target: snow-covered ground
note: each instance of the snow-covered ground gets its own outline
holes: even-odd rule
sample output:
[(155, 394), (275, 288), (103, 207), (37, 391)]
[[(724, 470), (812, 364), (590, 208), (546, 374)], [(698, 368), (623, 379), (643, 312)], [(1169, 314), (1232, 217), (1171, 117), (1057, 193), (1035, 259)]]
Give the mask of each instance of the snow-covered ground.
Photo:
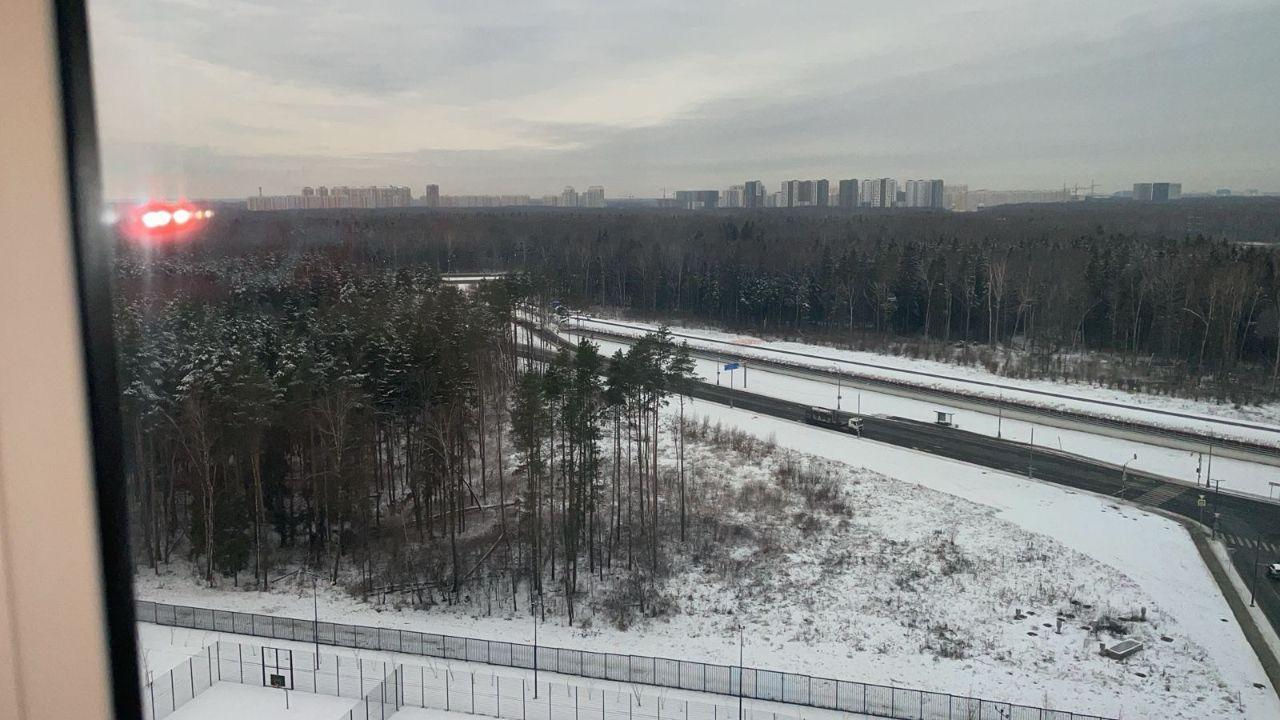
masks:
[[(696, 497), (727, 511), (721, 541), (671, 579), (668, 590), (679, 612), (621, 631), (580, 609), (588, 623), (568, 628), (557, 618), (539, 627), (540, 644), (737, 664), (736, 623), (746, 623), (746, 665), (852, 680), (925, 689), (1128, 718), (1280, 717), (1280, 703), (1186, 532), (1173, 521), (1090, 495), (915, 452), (697, 401), (685, 409), (689, 419), (743, 429), (806, 456), (767, 455), (749, 463), (723, 447), (690, 443)], [(528, 643), (534, 629), (525, 610), (488, 612), (483, 602), (426, 612), (371, 606), (330, 589), (320, 603), (320, 619)], [(138, 575), (137, 593), (143, 599), (310, 618), (311, 595), (203, 589), (189, 574)], [(1104, 614), (1122, 617), (1140, 613), (1146, 607), (1147, 620), (1125, 623), (1147, 649), (1125, 664), (1101, 658), (1096, 651), (1099, 637), (1080, 626)], [(843, 490), (836, 502), (806, 507), (778, 494), (781, 463), (797, 463), (812, 475), (833, 479)], [(584, 588), (590, 599), (602, 590), (593, 579)], [(1055, 616), (1071, 614), (1058, 635)], [(152, 628), (173, 638), (185, 631)], [(216, 634), (198, 632), (200, 647)]]
[[(888, 394), (853, 389), (820, 379), (801, 377), (760, 367), (748, 367), (746, 381), (750, 392), (818, 406), (835, 407), (868, 415), (892, 416), (932, 422), (938, 410), (954, 410), (957, 425), (964, 430), (1011, 440), (1064, 451), (1144, 472), (1202, 485), (1211, 472), (1215, 485), (1223, 490), (1274, 498), (1280, 496), (1280, 467), (1230, 458), (1217, 457), (1092, 433), (1035, 424), (971, 410), (959, 410), (938, 402), (929, 402)], [(743, 371), (717, 373), (718, 363), (709, 359), (695, 358), (697, 374), (706, 381), (743, 388)], [(627, 347), (624, 343), (592, 338), (606, 356)], [(577, 340), (579, 336), (566, 330), (565, 337)]]
[(230, 683), (217, 683), (168, 716), (173, 720), (298, 720), (302, 718), (320, 720), (338, 720), (345, 718), (355, 703), (353, 699), (301, 692), (289, 692), (287, 708), (285, 693), (279, 689)]
[[(842, 368), (859, 375), (905, 382), (923, 387), (960, 391), (971, 395), (1005, 399), (1051, 409), (1066, 410), (1225, 437), (1236, 438), (1280, 447), (1280, 404), (1238, 406), (1164, 396), (1133, 393), (1086, 384), (1007, 378), (981, 368), (785, 341), (770, 340), (698, 327), (683, 326), (672, 329), (696, 348), (725, 353), (726, 360), (760, 358), (824, 369), (844, 363), (859, 363)], [(658, 329), (656, 325), (631, 321), (611, 320), (603, 321), (585, 316), (572, 316), (565, 329), (596, 329), (613, 334), (638, 335)], [(1251, 423), (1262, 427), (1252, 428), (1224, 424), (1222, 419)], [(787, 353), (803, 353), (824, 358), (802, 357)], [(1195, 417), (1175, 417), (1162, 413), (1179, 413)]]
[[(519, 669), (397, 653), (321, 646), (321, 672), (313, 673), (312, 644), (270, 639), (268, 647), (291, 653), (290, 661), (277, 661), (279, 670), (292, 679), (295, 688), (287, 696), (294, 715), (286, 708), (283, 690), (259, 687), (261, 666), (253, 656), (261, 654), (262, 638), (139, 624), (140, 645), (160, 657), (212, 657), (209, 646), (220, 641), (222, 677), (242, 666), (234, 658), (245, 657), (245, 685), (233, 677), (219, 682), (178, 708), (175, 718), (233, 717), (214, 714), (220, 710), (251, 718), (328, 717), (336, 720), (352, 709), (363, 720), (362, 696), (381, 680), (383, 671), (401, 670), (396, 677), (402, 688), (392, 691), (405, 705), (394, 717), (433, 720), (461, 720), (479, 715), (534, 720), (572, 720), (585, 717), (637, 720), (711, 720), (736, 716), (736, 699), (724, 695), (571, 676)], [(863, 720), (864, 715), (747, 699), (743, 703), (745, 720)], [(337, 696), (336, 671), (340, 666), (342, 698)], [(163, 683), (167, 668), (152, 668)], [(313, 698), (327, 698), (330, 703), (318, 703)], [(254, 692), (241, 692), (234, 688), (251, 688)], [(318, 686), (320, 694), (308, 692)]]

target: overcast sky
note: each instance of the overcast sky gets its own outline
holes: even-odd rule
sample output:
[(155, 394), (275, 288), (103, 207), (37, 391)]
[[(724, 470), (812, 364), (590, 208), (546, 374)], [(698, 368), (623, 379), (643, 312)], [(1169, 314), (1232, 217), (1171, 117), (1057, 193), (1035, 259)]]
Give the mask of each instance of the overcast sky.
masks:
[(108, 196), (241, 197), (258, 192), (295, 194), (302, 185), (367, 184), (440, 185), (442, 193), (556, 193), (564, 185), (603, 184), (609, 196), (653, 196), (679, 188), (714, 188), (761, 178), (771, 190), (786, 178), (938, 177), (975, 188), (1050, 188), (1096, 181), (1107, 192), (1144, 180), (1180, 180), (1187, 191), (1223, 187), (1280, 190), (1280, 3), (1275, 0), (1083, 0), (1040, 2), (1005, 0), (860, 0), (505, 2), (494, 0), (89, 0), (99, 118)]

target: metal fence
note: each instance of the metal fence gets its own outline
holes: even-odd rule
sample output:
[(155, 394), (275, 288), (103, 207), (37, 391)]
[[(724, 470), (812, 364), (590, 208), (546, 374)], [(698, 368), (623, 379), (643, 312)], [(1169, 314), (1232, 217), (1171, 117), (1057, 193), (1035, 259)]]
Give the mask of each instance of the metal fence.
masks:
[[(536, 649), (536, 668), (549, 672), (630, 683), (643, 684), (786, 703), (901, 720), (1110, 720), (1099, 716), (942, 693), (767, 670), (654, 657), (567, 649), (539, 645)], [(136, 601), (137, 620), (162, 625), (328, 645), (393, 652), (527, 669), (534, 669), (534, 646), (522, 644), (395, 629), (307, 620), (142, 601)]]
[(144, 717), (150, 720), (162, 720), (206, 690), (216, 682), (213, 657), (215, 651), (210, 647), (203, 650), (201, 655), (193, 656), (161, 675), (152, 678), (143, 688), (143, 703)]

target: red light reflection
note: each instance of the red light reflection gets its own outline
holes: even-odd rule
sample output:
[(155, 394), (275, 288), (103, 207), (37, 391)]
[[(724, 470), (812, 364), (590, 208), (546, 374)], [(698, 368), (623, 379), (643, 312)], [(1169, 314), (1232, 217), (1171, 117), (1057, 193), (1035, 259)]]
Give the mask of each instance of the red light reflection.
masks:
[(130, 239), (141, 242), (165, 242), (186, 239), (203, 228), (214, 214), (212, 210), (206, 209), (185, 201), (172, 202), (153, 200), (144, 204), (130, 208), (123, 215), (118, 225), (122, 233)]

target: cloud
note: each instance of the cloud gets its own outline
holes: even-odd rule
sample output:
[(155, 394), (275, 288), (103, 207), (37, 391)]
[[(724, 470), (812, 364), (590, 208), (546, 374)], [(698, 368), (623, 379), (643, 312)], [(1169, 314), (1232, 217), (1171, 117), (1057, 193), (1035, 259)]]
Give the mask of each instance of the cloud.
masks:
[(920, 1), (907, 6), (811, 0), (798, 7), (769, 3), (441, 3), (406, 0), (350, 2), (96, 0), (91, 6), (97, 90), (109, 193), (158, 192), (213, 196), (295, 191), (302, 184), (438, 182), (446, 192), (555, 192), (562, 184), (605, 184), (611, 195), (654, 195), (663, 187), (720, 187), (749, 178), (928, 176), (992, 187), (1050, 187), (1096, 179), (1111, 188), (1158, 176), (1193, 186), (1280, 187), (1280, 153), (1272, 135), (1279, 112), (1280, 7), (1270, 2), (1079, 2), (1069, 6), (989, 0), (967, 3)]

